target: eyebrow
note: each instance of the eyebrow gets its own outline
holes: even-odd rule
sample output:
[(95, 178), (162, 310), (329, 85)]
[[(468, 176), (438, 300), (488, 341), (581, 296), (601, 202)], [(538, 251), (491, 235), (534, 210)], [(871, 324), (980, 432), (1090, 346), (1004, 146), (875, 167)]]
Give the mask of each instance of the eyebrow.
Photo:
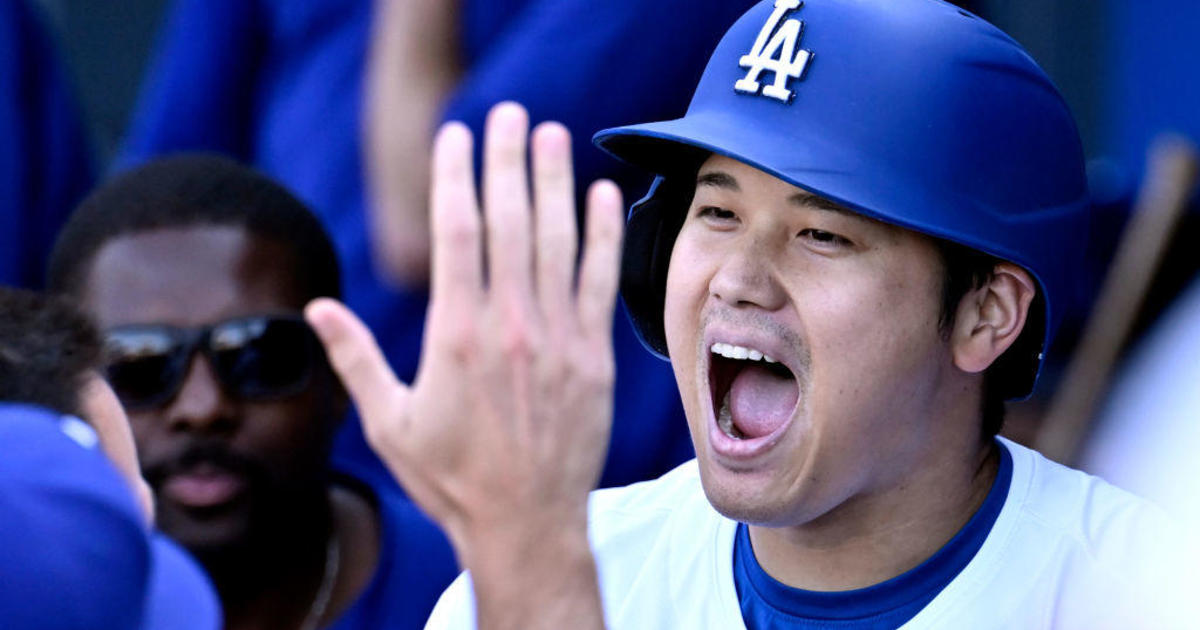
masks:
[(826, 198), (804, 191), (792, 195), (789, 199), (789, 202), (794, 205), (801, 206), (809, 206), (821, 210), (845, 215), (856, 218), (865, 219), (866, 217)]
[[(858, 218), (865, 218), (860, 214), (821, 196), (802, 190), (790, 196), (788, 200), (790, 204), (797, 206), (805, 206)], [(741, 192), (740, 185), (732, 175), (722, 171), (709, 171), (698, 175), (696, 183), (697, 187), (708, 186), (733, 192)]]
[(698, 176), (696, 183), (697, 187), (702, 186), (709, 186), (734, 192), (740, 192), (741, 190), (737, 180), (731, 175), (722, 171), (709, 171)]

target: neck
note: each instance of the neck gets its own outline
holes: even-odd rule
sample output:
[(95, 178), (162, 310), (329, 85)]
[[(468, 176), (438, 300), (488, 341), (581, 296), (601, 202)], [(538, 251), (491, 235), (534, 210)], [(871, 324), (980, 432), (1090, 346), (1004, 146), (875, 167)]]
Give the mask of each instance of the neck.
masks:
[(216, 586), (224, 610), (226, 630), (241, 629), (298, 628), (309, 613), (314, 596), (325, 576), (329, 543), (334, 535), (333, 515), (327, 493), (323, 489), (288, 510), (277, 511), (273, 518), (242, 541), (218, 549), (206, 550), (196, 554)]
[(867, 587), (891, 579), (919, 565), (943, 547), (967, 522), (985, 500), (998, 471), (999, 455), (991, 439), (981, 442), (976, 434), (973, 440), (955, 447), (933, 446), (928, 459), (910, 475), (878, 491), (856, 495), (812, 521), (789, 527), (750, 526), (750, 535), (756, 558), (765, 571), (778, 581), (797, 588), (820, 591), (843, 591)]

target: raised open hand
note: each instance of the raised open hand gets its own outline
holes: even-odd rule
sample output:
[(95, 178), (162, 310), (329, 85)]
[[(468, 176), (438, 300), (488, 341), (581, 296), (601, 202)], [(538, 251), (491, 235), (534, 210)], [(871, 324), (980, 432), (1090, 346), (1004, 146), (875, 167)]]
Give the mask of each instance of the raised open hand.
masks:
[[(481, 536), (513, 542), (565, 530), (586, 530), (586, 496), (598, 478), (610, 434), (614, 364), (610, 337), (623, 220), (619, 190), (610, 182), (596, 182), (589, 191), (584, 247), (576, 273), (577, 239), (569, 133), (558, 123), (541, 124), (529, 137), (527, 113), (517, 104), (496, 105), (489, 116), (485, 140), (482, 214), (476, 197), (471, 134), (462, 124), (449, 123), (440, 130), (434, 148), (432, 198), (433, 262), (431, 296), (420, 368), (411, 388), (396, 380), (366, 327), (339, 303), (324, 299), (312, 302), (306, 312), (361, 414), (370, 443), (417, 503), (446, 528), (465, 566), (472, 566)], [(526, 137), (532, 143), (532, 178), (526, 168)]]

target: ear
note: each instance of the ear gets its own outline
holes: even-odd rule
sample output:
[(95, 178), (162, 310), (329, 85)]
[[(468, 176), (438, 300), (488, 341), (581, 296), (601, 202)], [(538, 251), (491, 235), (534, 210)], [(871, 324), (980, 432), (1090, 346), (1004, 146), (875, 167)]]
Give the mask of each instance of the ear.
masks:
[(965, 372), (976, 373), (984, 371), (1016, 341), (1025, 325), (1029, 309), (1036, 291), (1036, 284), (1025, 270), (1011, 263), (1003, 262), (995, 266), (991, 279), (983, 286), (968, 292), (960, 301), (951, 338), (951, 347), (955, 365)]

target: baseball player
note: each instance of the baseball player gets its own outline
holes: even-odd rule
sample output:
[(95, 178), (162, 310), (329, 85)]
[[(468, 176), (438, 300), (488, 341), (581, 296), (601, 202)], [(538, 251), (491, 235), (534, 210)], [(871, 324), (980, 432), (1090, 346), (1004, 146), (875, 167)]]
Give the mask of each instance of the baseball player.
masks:
[(593, 187), (577, 279), (564, 130), (541, 125), (531, 136), (532, 191), (525, 189), (525, 115), (510, 103), (493, 110), (485, 139), (481, 219), (477, 214), (469, 137), (461, 126), (443, 128), (434, 151), (434, 294), (420, 372), (412, 388), (395, 381), (361, 324), (334, 302), (311, 303), (308, 314), (363, 414), (373, 444), (415, 499), (445, 525), (468, 571), (444, 594), (427, 627), (720, 628), (1177, 628), (1195, 620), (1180, 609), (1183, 586), (1156, 579), (1156, 571), (1184, 552), (1181, 535), (1151, 505), (997, 436), (1005, 399), (1028, 395), (1079, 274), (1087, 201), (1080, 140), (1068, 109), (1048, 78), (1013, 40), (973, 15), (937, 0), (767, 0), (734, 23), (716, 49), (684, 118), (603, 131), (595, 139), (603, 149), (660, 177), (629, 215), (621, 291), (648, 349), (671, 360), (698, 457), (654, 482), (583, 495), (596, 473), (610, 410), (611, 354), (602, 335), (616, 283), (617, 199), (609, 183)]

